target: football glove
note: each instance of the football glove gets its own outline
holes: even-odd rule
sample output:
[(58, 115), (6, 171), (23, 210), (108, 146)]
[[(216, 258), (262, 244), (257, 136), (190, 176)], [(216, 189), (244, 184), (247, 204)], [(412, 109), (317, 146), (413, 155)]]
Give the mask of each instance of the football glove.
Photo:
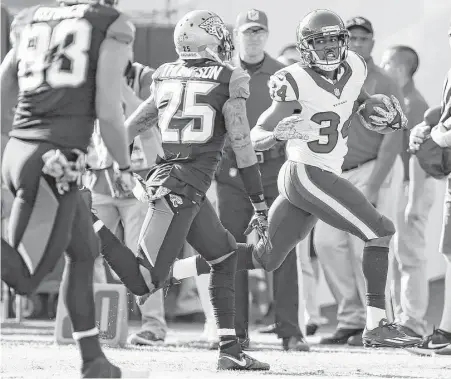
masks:
[(320, 125), (313, 122), (305, 119), (299, 115), (292, 115), (281, 120), (276, 127), (273, 132), (275, 139), (281, 141), (293, 139), (300, 139), (307, 142), (314, 141), (319, 139), (319, 135)]
[(136, 185), (135, 179), (132, 172), (128, 169), (124, 170), (121, 170), (115, 166), (114, 171), (114, 181), (115, 197), (120, 198), (130, 197), (133, 193), (133, 189)]
[(257, 233), (259, 239), (263, 240), (265, 244), (269, 244), (268, 229), (268, 209), (264, 210), (255, 211), (255, 212), (250, 221), (247, 228), (244, 233), (247, 237), (254, 229)]
[[(381, 95), (384, 104), (386, 109), (376, 106), (373, 108), (376, 113), (376, 115), (369, 116), (371, 123), (376, 126), (382, 127), (387, 126), (394, 130), (406, 129), (408, 121), (404, 113), (398, 100), (395, 96), (391, 95), (390, 97), (383, 95)], [(373, 128), (367, 122), (365, 118), (361, 113), (365, 106), (363, 103), (359, 108), (357, 112), (362, 123), (368, 129), (372, 130)], [(394, 123), (396, 118), (399, 113), (400, 118), (400, 122)]]
[(84, 173), (86, 166), (86, 155), (81, 151), (77, 149), (73, 149), (72, 151), (78, 158), (74, 161), (69, 161), (63, 153), (58, 149), (56, 150), (50, 150), (42, 156), (44, 163), (42, 170), (43, 173), (55, 178), (57, 191), (62, 195), (70, 190), (70, 184), (75, 183), (79, 186), (81, 186), (82, 174)]

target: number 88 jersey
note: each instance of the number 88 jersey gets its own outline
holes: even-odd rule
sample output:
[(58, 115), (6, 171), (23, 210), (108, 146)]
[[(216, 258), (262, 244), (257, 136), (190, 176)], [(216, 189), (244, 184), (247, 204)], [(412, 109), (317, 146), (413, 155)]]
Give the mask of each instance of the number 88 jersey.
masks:
[(287, 159), (314, 166), (340, 175), (343, 161), (347, 151), (347, 142), (348, 130), (354, 109), (354, 105), (360, 93), (367, 74), (366, 65), (362, 58), (355, 53), (350, 51), (347, 58), (338, 69), (338, 76), (335, 82), (330, 81), (311, 68), (297, 63), (281, 70), (272, 76), (269, 84), (271, 97), (275, 101), (297, 101), (302, 109), (301, 116), (303, 120), (318, 124), (319, 134), (318, 140), (308, 142), (294, 139), (287, 142)]
[(19, 88), (19, 96), (11, 136), (22, 139), (43, 140), (65, 147), (76, 148), (86, 151), (93, 131), (94, 121), (96, 117), (95, 104), (97, 63), (102, 43), (106, 38), (113, 38), (128, 45), (134, 40), (134, 26), (115, 8), (92, 3), (63, 6), (38, 6), (26, 9), (16, 16), (11, 27), (11, 37), (15, 55)]

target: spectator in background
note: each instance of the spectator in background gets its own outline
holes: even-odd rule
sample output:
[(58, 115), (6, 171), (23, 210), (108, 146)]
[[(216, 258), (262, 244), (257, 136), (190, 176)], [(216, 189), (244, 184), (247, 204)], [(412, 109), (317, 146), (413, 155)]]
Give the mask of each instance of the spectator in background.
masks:
[(292, 44), (286, 45), (279, 53), (277, 60), (281, 63), (286, 66), (299, 62), (300, 58), (300, 55), (296, 44)]
[(392, 267), (393, 272), (392, 291), (395, 319), (404, 333), (416, 337), (426, 336), (426, 324), (425, 317), (428, 305), (429, 295), (429, 286), (427, 272), (427, 257), (425, 249), (426, 243), (425, 236), (428, 218), (435, 196), (435, 180), (422, 169), (415, 155), (410, 156), (408, 152), (410, 129), (423, 121), (424, 114), (428, 108), (428, 104), (416, 88), (413, 78), (419, 66), (419, 57), (415, 50), (407, 46), (400, 45), (389, 48), (383, 55), (381, 66), (388, 75), (399, 85), (403, 93), (409, 129), (404, 131), (403, 149), (401, 155), (404, 166), (404, 190), (399, 203), (396, 223), (398, 232), (395, 236), (394, 263)]
[[(320, 220), (316, 225), (314, 237), (317, 255), (324, 270), (326, 280), (338, 305), (337, 317), (338, 321), (337, 329), (332, 335), (321, 339), (320, 344), (341, 344), (362, 345), (362, 333), (365, 326), (366, 313), (365, 308), (365, 281), (362, 269), (362, 260), (363, 242), (350, 234), (334, 228)], [(402, 133), (380, 134), (357, 125), (360, 121), (355, 115), (349, 128), (348, 149), (342, 168), (343, 172), (342, 176), (348, 180), (364, 193), (368, 200), (376, 206), (381, 213), (392, 220), (396, 217), (397, 194), (400, 192), (403, 178), (402, 163), (398, 157), (402, 149)], [(350, 34), (350, 49), (363, 57), (367, 64), (368, 74), (363, 87), (370, 95), (377, 93), (394, 96), (402, 102), (402, 97), (399, 89), (390, 77), (375, 65), (371, 55), (374, 44), (372, 23), (363, 17), (354, 17), (345, 24)]]
[[(250, 83), (250, 96), (247, 101), (247, 114), (251, 128), (255, 125), (259, 115), (270, 106), (271, 101), (267, 84), (270, 76), (284, 66), (268, 55), (264, 50), (268, 37), (268, 20), (266, 14), (258, 10), (252, 9), (238, 15), (234, 31), (234, 35), (238, 53), (234, 59), (233, 65), (242, 67), (251, 76)], [(231, 232), (238, 242), (246, 242), (245, 230), (254, 212), (239, 175), (233, 151), (230, 145), (226, 144), (223, 157), (216, 176), (218, 209), (221, 222)], [(278, 270), (274, 271), (274, 292), (277, 333), (283, 340), (283, 349), (309, 350), (309, 348), (299, 328), (298, 317), (298, 293), (296, 256), (293, 250)], [(271, 205), (278, 195), (277, 182), (278, 173), (285, 160), (284, 144), (280, 143), (270, 150), (257, 153), (267, 204)], [(249, 300), (248, 277), (247, 271), (243, 271), (236, 274), (236, 333), (245, 348), (248, 344)]]
[[(422, 355), (451, 355), (451, 175), (447, 171), (448, 178), (443, 215), (443, 222), (441, 239), (440, 244), (440, 251), (444, 254), (446, 267), (445, 276), (444, 300), (443, 311), (441, 321), (438, 329), (434, 329), (432, 333), (424, 338), (422, 342), (417, 348), (409, 349), (413, 352)], [(422, 123), (414, 127), (410, 136), (410, 150), (417, 151), (423, 143), (431, 144), (446, 149), (451, 149), (451, 69), (447, 76), (443, 92), (441, 107), (428, 110), (429, 114)], [(442, 163), (443, 156), (439, 156), (440, 162), (439, 167), (449, 166), (450, 155), (448, 150), (446, 165)], [(448, 35), (451, 46), (451, 27)], [(427, 152), (432, 152), (434, 148), (429, 147)], [(432, 140), (427, 137), (431, 136)]]
[[(139, 235), (147, 210), (146, 205), (137, 200), (131, 192), (127, 197), (120, 194), (115, 185), (112, 159), (105, 147), (97, 128), (93, 135), (93, 144), (88, 160), (91, 169), (85, 179), (85, 184), (92, 192), (92, 205), (97, 217), (115, 234), (121, 226), (123, 230), (124, 244), (136, 253)], [(140, 332), (130, 335), (127, 342), (137, 345), (150, 345), (164, 342), (167, 329), (164, 312), (163, 295), (162, 291), (158, 291), (147, 299), (140, 309), (142, 316), (142, 327)], [(124, 79), (123, 92), (123, 100), (125, 117), (129, 116), (150, 94), (153, 70), (136, 62), (130, 63)], [(133, 171), (142, 176), (146, 175), (149, 167), (154, 163), (157, 154), (162, 155), (162, 151), (160, 137), (154, 129), (135, 139), (132, 149), (131, 161)]]

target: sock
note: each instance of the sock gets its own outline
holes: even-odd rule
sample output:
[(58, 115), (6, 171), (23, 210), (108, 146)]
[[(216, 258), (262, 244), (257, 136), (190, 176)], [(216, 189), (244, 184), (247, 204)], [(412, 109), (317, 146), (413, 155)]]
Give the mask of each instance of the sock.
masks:
[(209, 289), (211, 301), (213, 307), (218, 330), (218, 334), (220, 342), (220, 350), (233, 354), (239, 354), (241, 351), (237, 345), (237, 340), (235, 332), (235, 278), (237, 255), (232, 254), (222, 261), (211, 266), (210, 284)]
[(451, 264), (450, 257), (445, 255), (445, 260), (447, 267), (445, 273), (445, 279), (444, 300), (444, 304), (442, 316), (440, 324), (440, 329), (446, 332), (451, 333)]
[(378, 308), (369, 306), (367, 306), (366, 315), (366, 326), (368, 330), (376, 329), (379, 325), (380, 320), (386, 318), (386, 313), (385, 309)]
[[(173, 267), (173, 272), (172, 274), (175, 279), (180, 280), (187, 278), (197, 276), (206, 273), (210, 273), (210, 266), (200, 255), (196, 255), (191, 257), (175, 261)], [(199, 260), (200, 268), (197, 267)], [(203, 270), (207, 272), (198, 272)], [(207, 268), (203, 268), (204, 265)]]
[(238, 243), (236, 252), (237, 256), (237, 271), (250, 270), (261, 267), (255, 263), (253, 253), (255, 247), (251, 244)]
[(67, 309), (74, 331), (73, 335), (80, 349), (82, 359), (84, 363), (91, 361), (103, 355), (98, 338), (98, 332), (95, 322), (95, 310), (93, 290), (93, 274), (94, 260), (76, 261), (66, 257), (66, 264), (63, 275), (62, 282), (62, 291)]
[(387, 247), (371, 246), (365, 246), (363, 253), (363, 261), (362, 266), (366, 284), (367, 323), (368, 321), (372, 324), (367, 326), (370, 330), (378, 326), (380, 319), (385, 318), (385, 289), (387, 277), (388, 265), (388, 258), (389, 248)]
[(29, 295), (34, 291), (35, 285), (32, 279), (29, 269), (20, 253), (12, 247), (2, 238), (1, 241), (1, 280), (5, 282), (10, 287), (14, 289), (17, 294), (24, 295)]
[(80, 338), (77, 342), (80, 351), (83, 363), (86, 363), (94, 360), (103, 355), (104, 355), (101, 348), (98, 336), (98, 330), (96, 335), (85, 337)]
[(100, 240), (100, 253), (112, 269), (128, 289), (135, 295), (142, 296), (149, 293), (149, 289), (143, 276), (140, 270), (140, 266), (138, 260), (133, 252), (118, 239), (94, 214), (92, 214), (93, 226)]

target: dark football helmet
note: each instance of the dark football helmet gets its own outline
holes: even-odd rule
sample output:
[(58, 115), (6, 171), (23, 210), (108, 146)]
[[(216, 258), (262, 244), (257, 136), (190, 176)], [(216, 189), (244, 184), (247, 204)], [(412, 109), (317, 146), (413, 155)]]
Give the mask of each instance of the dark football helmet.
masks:
[(307, 65), (317, 67), (326, 71), (333, 71), (346, 59), (348, 50), (349, 34), (341, 18), (335, 13), (329, 10), (320, 9), (309, 13), (299, 23), (297, 30), (297, 45), (303, 61)]

